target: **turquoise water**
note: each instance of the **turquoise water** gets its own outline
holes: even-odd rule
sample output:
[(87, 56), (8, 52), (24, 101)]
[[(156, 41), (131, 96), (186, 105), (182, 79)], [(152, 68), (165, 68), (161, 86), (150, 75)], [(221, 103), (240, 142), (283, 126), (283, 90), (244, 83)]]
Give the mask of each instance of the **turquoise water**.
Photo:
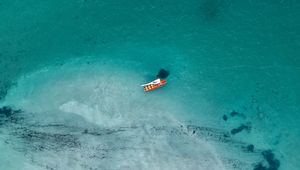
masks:
[[(300, 122), (300, 77), (300, 2), (293, 0), (248, 0), (242, 1), (230, 0), (154, 0), (150, 1), (134, 0), (56, 0), (48, 1), (26, 0), (22, 1), (10, 0), (0, 0), (0, 7), (0, 139), (0, 169), (6, 170), (31, 169), (138, 169), (171, 169), (207, 169), (211, 170), (278, 169), (289, 170), (298, 169), (300, 160), (299, 154)], [(162, 89), (146, 94), (139, 85), (153, 80), (161, 67), (169, 70), (168, 85)]]

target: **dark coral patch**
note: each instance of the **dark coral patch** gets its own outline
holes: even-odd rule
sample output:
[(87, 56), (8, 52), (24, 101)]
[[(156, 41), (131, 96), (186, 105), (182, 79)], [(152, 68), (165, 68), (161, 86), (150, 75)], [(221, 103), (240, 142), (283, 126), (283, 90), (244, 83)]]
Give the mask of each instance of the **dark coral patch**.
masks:
[(254, 170), (278, 170), (280, 166), (280, 162), (277, 158), (276, 160), (274, 153), (273, 154), (271, 150), (266, 150), (261, 153), (263, 156), (265, 160), (268, 164), (268, 166), (264, 166), (262, 163), (258, 163), (254, 168)]
[(280, 165), (280, 161), (277, 159), (275, 159), (274, 152), (273, 154), (271, 150), (265, 150), (267, 151), (263, 151), (262, 154), (267, 162), (268, 162), (269, 166), (269, 170), (276, 170), (278, 169)]
[(229, 114), (233, 117), (235, 116), (240, 114), (239, 113), (235, 111), (233, 111)]
[(258, 164), (254, 167), (254, 170), (269, 170), (260, 163)]
[(235, 117), (236, 116), (244, 118), (247, 117), (242, 113), (240, 113), (236, 111), (232, 111), (230, 114), (231, 117)]
[(9, 123), (7, 122), (14, 123), (18, 122), (22, 120), (22, 117), (21, 117), (15, 114), (17, 113), (21, 113), (23, 111), (19, 110), (15, 110), (10, 107), (6, 106), (5, 106), (1, 108), (0, 109), (0, 125), (3, 125), (5, 123)]
[(241, 131), (246, 130), (250, 130), (251, 128), (251, 126), (242, 124), (242, 125), (237, 128), (235, 128), (231, 130), (231, 134), (234, 135), (241, 132)]
[(247, 151), (252, 152), (254, 151), (254, 145), (251, 144), (247, 146)]
[(165, 79), (166, 78), (169, 76), (169, 71), (168, 71), (164, 69), (160, 69), (160, 70), (157, 75), (157, 78)]
[(223, 120), (225, 121), (229, 120), (228, 119), (227, 115), (223, 115)]
[(20, 113), (22, 111), (20, 110), (13, 110), (11, 107), (5, 106), (1, 108), (0, 109), (0, 115), (5, 115), (5, 117), (9, 117), (16, 113)]

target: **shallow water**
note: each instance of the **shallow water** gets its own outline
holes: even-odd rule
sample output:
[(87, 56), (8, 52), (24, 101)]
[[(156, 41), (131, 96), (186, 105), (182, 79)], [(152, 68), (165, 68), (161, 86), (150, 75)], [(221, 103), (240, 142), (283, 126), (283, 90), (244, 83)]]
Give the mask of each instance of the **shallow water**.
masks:
[[(88, 0), (63, 1), (11, 0), (0, 2), (0, 76), (0, 150), (0, 169), (173, 169), (259, 169), (298, 169), (300, 158), (298, 153), (299, 141), (300, 65), (300, 41), (299, 2), (295, 0), (249, 0), (245, 1), (213, 0), (162, 1)], [(145, 94), (139, 85), (152, 80), (161, 68), (169, 69), (168, 86), (150, 93)]]

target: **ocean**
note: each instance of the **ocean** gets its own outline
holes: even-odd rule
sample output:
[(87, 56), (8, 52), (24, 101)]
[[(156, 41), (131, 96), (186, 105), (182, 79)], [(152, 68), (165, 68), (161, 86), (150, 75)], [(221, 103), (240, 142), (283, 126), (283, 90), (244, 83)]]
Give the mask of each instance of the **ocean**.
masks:
[[(117, 170), (271, 170), (299, 170), (300, 126), (300, 1), (294, 0), (185, 0), (151, 0), (53, 0), (49, 1), (27, 0), (0, 0), (0, 170), (58, 170), (62, 169)], [(170, 71), (166, 86), (151, 92), (145, 93), (140, 85), (154, 80), (160, 68)]]

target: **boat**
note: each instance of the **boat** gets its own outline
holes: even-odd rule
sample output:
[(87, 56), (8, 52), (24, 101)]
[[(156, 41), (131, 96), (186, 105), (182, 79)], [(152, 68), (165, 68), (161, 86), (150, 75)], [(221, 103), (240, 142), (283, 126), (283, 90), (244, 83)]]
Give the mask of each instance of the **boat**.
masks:
[(165, 80), (157, 79), (149, 83), (141, 85), (143, 88), (144, 86), (144, 92), (147, 92), (152, 91), (156, 89), (160, 88), (166, 85), (167, 83), (167, 81)]

